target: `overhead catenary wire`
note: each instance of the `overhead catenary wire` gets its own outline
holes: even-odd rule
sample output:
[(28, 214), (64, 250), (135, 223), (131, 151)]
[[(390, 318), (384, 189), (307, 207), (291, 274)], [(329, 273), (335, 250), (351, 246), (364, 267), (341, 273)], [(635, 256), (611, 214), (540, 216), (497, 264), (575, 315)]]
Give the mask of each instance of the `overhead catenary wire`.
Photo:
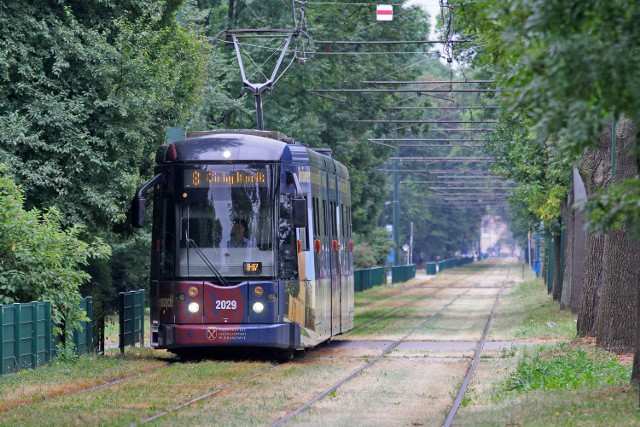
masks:
[[(333, 41), (327, 40), (313, 40), (313, 43), (317, 44), (330, 45), (346, 44), (349, 45), (390, 45), (413, 44), (441, 44), (447, 42), (446, 40), (406, 40), (402, 41), (398, 40), (391, 40), (365, 41), (361, 40), (357, 41), (337, 40)], [(459, 43), (469, 43), (471, 40), (452, 40), (448, 42)]]
[(497, 109), (501, 107), (497, 106), (446, 106), (430, 107), (424, 106), (426, 107), (416, 106), (407, 106), (405, 107), (391, 107), (390, 110), (462, 110), (469, 109), (467, 110), (482, 109)]
[(415, 85), (430, 84), (484, 84), (489, 84), (494, 82), (494, 80), (455, 80), (457, 81), (449, 80), (437, 80), (423, 81), (417, 80), (419, 81), (360, 81), (359, 84), (384, 85), (398, 85), (411, 84)]
[(422, 156), (420, 157), (390, 157), (389, 160), (396, 160), (400, 162), (428, 162), (426, 161), (435, 162), (435, 161), (442, 162), (466, 162), (464, 161), (473, 162), (492, 162), (495, 160), (491, 157), (434, 157)]
[(424, 142), (478, 142), (484, 142), (489, 140), (484, 139), (462, 138), (371, 138), (367, 141), (375, 142), (379, 142), (383, 141), (394, 142), (394, 141), (401, 142), (407, 141)]
[(420, 144), (398, 144), (395, 146), (405, 148), (409, 147), (422, 148), (462, 148), (460, 147), (467, 148), (484, 148), (484, 145), (478, 144)]
[(498, 120), (482, 120), (478, 121), (460, 120), (422, 120), (418, 119), (414, 120), (410, 119), (353, 119), (346, 122), (357, 123), (407, 123), (430, 124), (476, 124), (480, 125), (485, 123), (489, 124), (498, 123)]
[(501, 91), (498, 89), (455, 89), (451, 88), (447, 89), (358, 89), (336, 88), (328, 89), (312, 88), (307, 90), (307, 92), (316, 93), (329, 93), (333, 92), (338, 93), (494, 93)]

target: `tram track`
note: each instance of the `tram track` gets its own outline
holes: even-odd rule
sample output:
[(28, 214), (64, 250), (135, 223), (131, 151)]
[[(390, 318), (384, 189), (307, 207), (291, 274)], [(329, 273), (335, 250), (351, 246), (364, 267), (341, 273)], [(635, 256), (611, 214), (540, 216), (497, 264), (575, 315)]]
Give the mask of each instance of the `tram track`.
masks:
[[(362, 325), (360, 325), (338, 336), (338, 340), (351, 335), (364, 329), (380, 321), (392, 316), (401, 310), (433, 296), (432, 294), (425, 294), (412, 301), (406, 303), (394, 308), (389, 312), (382, 316), (380, 316)], [(417, 289), (431, 289), (440, 290), (447, 289), (452, 283), (456, 283), (469, 277), (472, 277), (476, 274), (465, 274), (462, 278), (453, 280), (449, 283), (443, 286), (429, 286), (425, 285), (413, 286), (405, 288), (401, 294), (394, 295), (395, 298), (402, 296), (408, 292)], [(456, 286), (457, 289), (466, 288), (463, 286)], [(475, 285), (468, 286), (466, 287), (471, 288), (477, 287)]]
[[(466, 295), (473, 289), (481, 288), (482, 279), (471, 286), (455, 287), (455, 289), (464, 289), (464, 292), (457, 294), (443, 306), (431, 313), (417, 325), (413, 327), (404, 335), (387, 346), (380, 354), (364, 365), (351, 372), (316, 396), (297, 408), (291, 411), (271, 425), (272, 427), (281, 426), (289, 421), (329, 395), (348, 382), (381, 361), (402, 343), (406, 341), (414, 332), (424, 327), (458, 300)], [(276, 364), (268, 368), (256, 373), (229, 383), (225, 386), (208, 392), (183, 402), (169, 409), (148, 417), (133, 425), (139, 425), (154, 421), (201, 401), (208, 399), (242, 385), (278, 368), (285, 364)], [(398, 312), (430, 296), (426, 295), (418, 299), (402, 305), (383, 315), (349, 332), (365, 328)], [(451, 289), (451, 285), (458, 282), (455, 281), (443, 286), (433, 288), (437, 289)], [(505, 288), (507, 282), (506, 278), (501, 289)], [(485, 333), (482, 338), (487, 338)], [(490, 276), (490, 272), (485, 276)]]
[(368, 363), (353, 372), (345, 378), (336, 383), (312, 400), (294, 410), (271, 425), (273, 427), (278, 427), (289, 421), (310, 407), (314, 404), (332, 393), (347, 382), (351, 380), (364, 371), (376, 364), (408, 338), (412, 334), (417, 330), (423, 327), (436, 316), (442, 312), (455, 302), (459, 298), (468, 293), (471, 288), (468, 288), (464, 293), (457, 295), (448, 303), (430, 315), (416, 326), (412, 328), (409, 332), (399, 339), (395, 341), (390, 345), (379, 355)]
[[(283, 425), (297, 416), (321, 400), (335, 392), (339, 388), (382, 360), (401, 344), (406, 341), (414, 332), (424, 327), (437, 316), (441, 314), (459, 299), (465, 296), (473, 289), (479, 289), (482, 281), (478, 281), (475, 285), (462, 287), (459, 286), (455, 289), (465, 289), (465, 291), (457, 295), (450, 301), (431, 314), (399, 339), (395, 340), (376, 357), (368, 363), (351, 373), (346, 377), (337, 382), (313, 399), (295, 409), (271, 425), (271, 427), (278, 427)], [(455, 415), (463, 396), (474, 369), (489, 331), (489, 328), (494, 315), (499, 297), (506, 287), (510, 270), (509, 268), (493, 307), (488, 321), (484, 331), (476, 349), (475, 355), (470, 368), (456, 399), (457, 404), (452, 409), (450, 416), (452, 420)], [(408, 303), (398, 307), (386, 315), (375, 320), (380, 320), (390, 316), (413, 303)], [(443, 287), (432, 287), (429, 289), (448, 289), (450, 285)], [(374, 322), (373, 320), (362, 327), (368, 326)]]
[(508, 282), (511, 267), (509, 266), (504, 280), (496, 298), (481, 337), (476, 348), (473, 359), (452, 405), (443, 424), (443, 427), (450, 427), (461, 404), (469, 384), (478, 364), (485, 343), (498, 306), (499, 301), (505, 289)]
[[(300, 399), (300, 394), (295, 397), (300, 401), (296, 408), (287, 412), (281, 409), (284, 414), (273, 425), (281, 425), (295, 418), (349, 382), (385, 359), (404, 342), (410, 342), (413, 334), (441, 315), (457, 301), (462, 299), (474, 290), (495, 288), (495, 286), (486, 286), (485, 280), (495, 274), (490, 270), (481, 277), (477, 277), (472, 285), (456, 280), (445, 283), (441, 286), (425, 289), (429, 294), (415, 299), (394, 309), (358, 327), (361, 330), (390, 317), (423, 301), (439, 289), (446, 290), (457, 289), (461, 291), (442, 301), (434, 311), (404, 332), (402, 336), (387, 345), (385, 349), (361, 366), (343, 367), (341, 377), (337, 373), (327, 380), (333, 380), (328, 387), (320, 381), (313, 387), (302, 393), (309, 395), (306, 401)], [(215, 386), (180, 401), (180, 392), (172, 405), (166, 406), (154, 414), (146, 413), (147, 417), (123, 425), (139, 425), (152, 422), (162, 425), (171, 425), (175, 419), (169, 416), (183, 413), (191, 407), (215, 408), (222, 406), (221, 396), (228, 395), (238, 396), (251, 394), (251, 384), (260, 383), (268, 388), (274, 378), (287, 377), (289, 368), (294, 368), (297, 362), (281, 364), (277, 363), (266, 367), (254, 367), (254, 372), (247, 374), (250, 365), (235, 361), (236, 369), (233, 376), (221, 381)], [(145, 382), (144, 378), (154, 372), (160, 376), (175, 375), (175, 370), (170, 372), (166, 369), (174, 363), (144, 373), (130, 376), (95, 386), (63, 397), (68, 399), (74, 395), (102, 393), (116, 394), (123, 392), (119, 387), (132, 388), (141, 386), (135, 379)], [(325, 371), (335, 370), (330, 366), (335, 364), (335, 360), (324, 360), (312, 358), (303, 357), (297, 363), (305, 363), (309, 366), (325, 366)], [(332, 350), (330, 344), (314, 351), (326, 351), (327, 346), (331, 351), (345, 352), (341, 350)], [(506, 289), (509, 273), (503, 282), (501, 289)], [(189, 368), (191, 364), (177, 364), (177, 368)], [(420, 284), (406, 290), (420, 289)], [(497, 302), (494, 302), (494, 313)], [(147, 383), (155, 381), (147, 379)], [(178, 419), (185, 415), (177, 415)], [(402, 296), (406, 298), (405, 291)], [(113, 392), (108, 390), (113, 387)], [(486, 333), (482, 336), (486, 339)]]
[[(184, 408), (190, 405), (209, 398), (254, 379), (283, 365), (282, 363), (278, 363), (258, 373), (247, 376), (231, 383), (224, 387), (213, 390), (174, 406), (174, 407), (146, 418), (132, 425), (133, 426), (144, 424), (158, 419), (171, 413)], [(401, 339), (396, 341), (389, 346), (377, 357), (372, 361), (360, 368), (307, 404), (297, 410), (291, 417), (307, 408), (317, 401), (323, 398), (343, 384), (377, 362), (394, 349), (408, 336), (416, 329), (420, 328), (429, 320), (439, 314), (439, 312), (455, 302), (455, 300), (465, 294), (475, 286), (471, 286), (462, 294), (458, 295), (446, 305), (436, 312), (431, 314), (428, 318), (409, 332), (406, 336)], [(418, 302), (414, 301), (401, 305), (390, 312), (371, 321), (340, 336), (345, 336), (352, 332), (367, 327), (396, 313), (402, 309)], [(428, 294), (420, 299), (428, 298)], [(407, 288), (405, 292), (410, 290), (413, 288)], [(286, 418), (283, 422), (285, 422), (290, 418)], [(446, 286), (441, 288), (446, 290)], [(473, 276), (469, 274), (467, 277)], [(277, 423), (273, 425), (281, 425)]]
[[(344, 384), (358, 375), (365, 370), (376, 364), (403, 342), (415, 331), (423, 327), (435, 317), (445, 310), (457, 300), (465, 295), (472, 289), (477, 289), (483, 281), (481, 280), (472, 286), (466, 286), (464, 292), (457, 295), (446, 304), (437, 310), (413, 328), (401, 338), (393, 342), (380, 354), (371, 361), (357, 369), (320, 394), (287, 415), (272, 425), (275, 426), (281, 425), (288, 421), (331, 393)], [(144, 419), (139, 422), (131, 425), (141, 425), (149, 422), (154, 421), (201, 401), (211, 398), (224, 392), (240, 386), (265, 374), (275, 370), (284, 364), (278, 363), (257, 373), (233, 381), (222, 387), (209, 391), (198, 396), (180, 403), (169, 409), (160, 412)], [(392, 311), (369, 322), (351, 331), (356, 331), (362, 329), (391, 316), (402, 309), (412, 305), (429, 296), (425, 296), (395, 308)], [(446, 289), (457, 282), (453, 281), (445, 286), (440, 287), (440, 289)], [(468, 275), (464, 278), (474, 276)], [(408, 291), (414, 288), (407, 288)]]

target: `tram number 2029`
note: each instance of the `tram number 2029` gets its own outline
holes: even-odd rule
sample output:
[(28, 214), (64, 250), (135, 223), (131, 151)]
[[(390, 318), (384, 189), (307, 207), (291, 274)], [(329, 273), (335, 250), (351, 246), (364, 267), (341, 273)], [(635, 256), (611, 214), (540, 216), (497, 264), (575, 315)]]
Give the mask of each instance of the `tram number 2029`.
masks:
[(215, 303), (215, 309), (220, 310), (235, 310), (237, 307), (237, 302), (234, 300), (216, 300)]

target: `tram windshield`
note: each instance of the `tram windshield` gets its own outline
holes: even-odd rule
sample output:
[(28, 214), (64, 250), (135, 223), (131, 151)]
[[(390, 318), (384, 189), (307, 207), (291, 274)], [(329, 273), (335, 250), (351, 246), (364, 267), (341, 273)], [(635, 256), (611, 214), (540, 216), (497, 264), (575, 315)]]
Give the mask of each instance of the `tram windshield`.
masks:
[(188, 165), (178, 172), (179, 191), (175, 192), (179, 199), (178, 208), (179, 246), (177, 275), (181, 277), (205, 277), (220, 274), (226, 277), (262, 276), (275, 276), (273, 241), (274, 237), (274, 213), (276, 165)]

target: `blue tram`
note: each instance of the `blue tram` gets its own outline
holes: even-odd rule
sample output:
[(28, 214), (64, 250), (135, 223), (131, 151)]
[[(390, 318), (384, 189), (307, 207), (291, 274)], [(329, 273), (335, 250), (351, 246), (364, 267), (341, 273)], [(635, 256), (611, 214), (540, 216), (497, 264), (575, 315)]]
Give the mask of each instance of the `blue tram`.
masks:
[(156, 153), (156, 176), (139, 189), (132, 205), (134, 226), (142, 228), (145, 216), (146, 193), (153, 188), (151, 287), (151, 346), (180, 354), (204, 348), (227, 347), (250, 347), (269, 348), (291, 353), (295, 350), (314, 346), (353, 327), (354, 315), (353, 246), (351, 224), (351, 202), (348, 170), (342, 164), (277, 132), (261, 131), (215, 131), (162, 146)]

